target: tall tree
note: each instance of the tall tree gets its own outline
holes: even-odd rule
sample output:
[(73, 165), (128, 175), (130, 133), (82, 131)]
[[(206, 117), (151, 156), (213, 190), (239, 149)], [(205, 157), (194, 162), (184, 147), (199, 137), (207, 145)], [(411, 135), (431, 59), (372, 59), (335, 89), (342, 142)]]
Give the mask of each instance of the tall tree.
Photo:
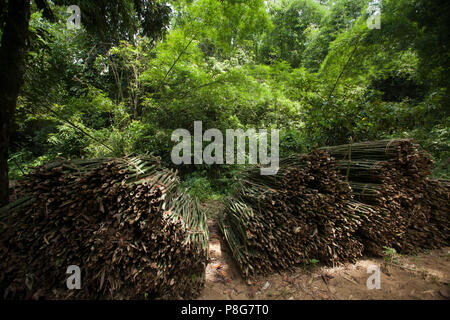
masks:
[(8, 175), (8, 152), (11, 124), (14, 117), (17, 97), (23, 81), (24, 52), (30, 14), (30, 0), (15, 0), (13, 1), (8, 1), (7, 13), (3, 19), (4, 25), (1, 42), (0, 53), (0, 125), (1, 129), (0, 142), (0, 205), (5, 205), (8, 201), (9, 182)]

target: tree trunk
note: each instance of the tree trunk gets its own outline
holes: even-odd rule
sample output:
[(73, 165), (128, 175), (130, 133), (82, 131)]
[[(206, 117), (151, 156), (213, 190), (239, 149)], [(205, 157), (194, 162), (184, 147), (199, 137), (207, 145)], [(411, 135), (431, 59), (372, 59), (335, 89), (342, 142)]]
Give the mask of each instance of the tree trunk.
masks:
[(30, 0), (8, 0), (7, 17), (4, 26), (0, 50), (0, 128), (1, 132), (0, 139), (0, 206), (4, 205), (8, 203), (9, 190), (8, 167), (8, 150), (11, 127), (14, 117), (17, 97), (21, 86), (23, 82), (23, 73), (25, 42), (28, 31), (30, 12)]

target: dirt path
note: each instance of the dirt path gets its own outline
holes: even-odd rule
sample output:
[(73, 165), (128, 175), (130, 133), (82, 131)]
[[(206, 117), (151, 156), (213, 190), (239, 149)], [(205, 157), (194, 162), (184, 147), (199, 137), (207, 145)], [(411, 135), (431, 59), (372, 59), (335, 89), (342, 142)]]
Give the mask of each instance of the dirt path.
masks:
[[(364, 258), (355, 263), (333, 268), (317, 267), (309, 270), (298, 268), (292, 272), (286, 272), (265, 277), (259, 277), (247, 282), (243, 280), (227, 246), (213, 221), (209, 219), (210, 239), (210, 254), (212, 260), (206, 268), (206, 286), (199, 299), (223, 300), (254, 299), (288, 299), (292, 300), (313, 299), (450, 299), (450, 251), (449, 247), (414, 256), (395, 256), (392, 262), (387, 262), (380, 258)], [(380, 266), (381, 274), (381, 289), (368, 290), (366, 283), (369, 276), (366, 269), (372, 265)]]

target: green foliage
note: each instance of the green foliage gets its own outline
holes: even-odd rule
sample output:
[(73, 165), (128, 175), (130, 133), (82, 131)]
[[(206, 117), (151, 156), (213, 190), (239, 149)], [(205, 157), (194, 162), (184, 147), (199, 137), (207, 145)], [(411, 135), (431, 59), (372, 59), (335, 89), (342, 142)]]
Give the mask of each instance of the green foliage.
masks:
[(397, 255), (397, 251), (393, 248), (388, 247), (384, 246), (383, 247), (383, 253), (385, 257), (384, 256), (384, 260), (391, 263), (393, 262), (397, 262), (396, 260)]
[[(171, 1), (126, 1), (81, 2), (84, 27), (80, 30), (68, 30), (65, 25), (65, 0), (50, 3), (55, 20), (44, 19), (45, 12), (34, 9), (30, 23), (30, 33), (22, 91), (18, 100), (14, 133), (11, 139), (10, 175), (14, 179), (28, 172), (31, 167), (54, 157), (93, 157), (153, 153), (171, 166), (170, 155), (174, 142), (170, 140), (172, 131), (181, 127), (192, 132), (194, 121), (202, 120), (204, 129), (280, 128), (280, 155), (285, 156), (295, 152), (307, 152), (318, 146), (389, 137), (413, 137), (431, 153), (436, 163), (435, 176), (449, 178), (449, 71), (447, 43), (448, 27), (445, 21), (449, 7), (445, 1), (401, 0), (382, 0), (381, 29), (368, 29), (366, 22), (372, 11), (368, 0), (343, 0), (325, 1), (303, 0), (262, 1), (223, 0)], [(187, 191), (202, 201), (221, 200), (233, 187), (233, 180), (238, 178), (239, 166), (190, 166), (178, 168), (184, 177)], [(101, 17), (102, 5), (107, 14)]]
[(295, 129), (290, 128), (280, 131), (280, 157), (286, 157), (294, 153), (306, 153), (309, 151), (312, 141), (308, 139), (308, 137), (302, 129)]
[(208, 200), (212, 193), (210, 182), (207, 177), (203, 176), (197, 173), (190, 176), (184, 181), (183, 186), (187, 189), (191, 196), (201, 201), (205, 201)]
[(213, 201), (220, 201), (224, 200), (226, 194), (227, 194), (232, 190), (227, 190), (230, 186), (230, 182), (225, 186), (218, 181), (215, 181), (212, 174), (205, 170), (199, 170), (187, 175), (182, 183), (182, 187), (194, 198), (202, 202)]
[(264, 0), (225, 0), (221, 1), (209, 0), (200, 0), (196, 1), (184, 0), (174, 2), (176, 12), (174, 24), (179, 29), (184, 31), (190, 38), (211, 40), (215, 47), (229, 54), (233, 52), (234, 49), (248, 41), (254, 41), (271, 26), (269, 18), (265, 9)]
[[(125, 0), (121, 1), (99, 0), (95, 1), (85, 0), (78, 0), (77, 3), (82, 13), (83, 26), (89, 33), (93, 34), (103, 42), (108, 42), (116, 44), (121, 40), (126, 40), (131, 41), (136, 33), (147, 36), (157, 40), (162, 38), (168, 25), (171, 11), (170, 7), (166, 1), (142, 0)], [(74, 3), (69, 0), (54, 0), (54, 4), (66, 8)]]
[(326, 8), (313, 0), (282, 0), (274, 3), (270, 8), (270, 12), (274, 26), (273, 30), (265, 35), (261, 51), (266, 58), (262, 61), (269, 62), (268, 58), (274, 58), (288, 61), (292, 67), (298, 67), (302, 64), (303, 54), (311, 38), (311, 30), (321, 25), (326, 13)]
[(11, 155), (8, 161), (9, 173), (9, 180), (19, 180), (23, 178), (27, 174), (31, 172), (34, 168), (38, 167), (51, 160), (52, 156), (44, 155), (36, 157), (31, 151), (25, 149), (15, 153)]

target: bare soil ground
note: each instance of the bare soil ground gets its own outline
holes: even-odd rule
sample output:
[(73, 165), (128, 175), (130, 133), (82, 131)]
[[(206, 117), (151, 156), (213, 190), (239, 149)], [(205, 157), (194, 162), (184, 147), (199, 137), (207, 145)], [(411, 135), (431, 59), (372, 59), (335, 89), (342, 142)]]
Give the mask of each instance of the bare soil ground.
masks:
[[(328, 267), (298, 268), (294, 270), (268, 276), (260, 276), (246, 282), (242, 277), (227, 245), (223, 239), (214, 221), (209, 219), (210, 239), (209, 248), (211, 260), (206, 269), (206, 286), (199, 299), (220, 300), (273, 299), (306, 300), (331, 299), (335, 300), (350, 299), (450, 299), (450, 247), (445, 248), (415, 255), (404, 256), (397, 255), (387, 261), (382, 258), (363, 258), (355, 264), (347, 264), (332, 268)], [(376, 265), (380, 267), (381, 273), (381, 288), (369, 290), (366, 284), (368, 278), (371, 274), (367, 270), (370, 265)]]

